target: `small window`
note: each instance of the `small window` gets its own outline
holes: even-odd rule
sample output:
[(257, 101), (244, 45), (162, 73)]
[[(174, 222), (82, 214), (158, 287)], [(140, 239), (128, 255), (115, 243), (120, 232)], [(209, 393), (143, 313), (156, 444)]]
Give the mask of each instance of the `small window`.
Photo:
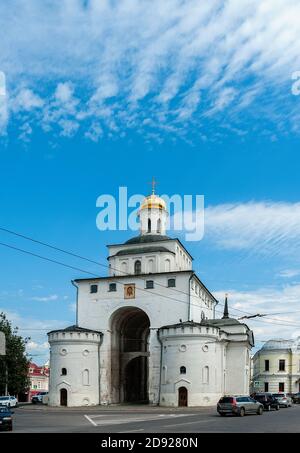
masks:
[(180, 374), (186, 374), (186, 367), (185, 366), (181, 366), (180, 369)]
[(279, 362), (279, 371), (285, 371), (285, 361), (284, 359), (280, 359)]
[(157, 233), (161, 233), (161, 219), (158, 219), (157, 224)]
[(269, 392), (269, 384), (270, 383), (266, 382), (264, 384), (264, 390), (265, 392)]
[(152, 280), (147, 280), (146, 283), (146, 289), (153, 289), (154, 287), (154, 281)]
[(269, 371), (269, 360), (265, 360), (265, 371)]
[(168, 287), (174, 287), (176, 286), (176, 282), (174, 278), (170, 278), (172, 279), (168, 279)]
[(67, 376), (67, 369), (66, 368), (62, 368), (61, 371), (61, 375), (65, 376), (66, 374)]
[(110, 283), (109, 286), (109, 291), (111, 292), (115, 292), (117, 290), (116, 283)]
[(283, 382), (280, 382), (279, 385), (279, 392), (284, 392), (285, 389), (284, 388), (285, 386)]
[(86, 368), (83, 372), (83, 385), (88, 386), (89, 384), (89, 370), (87, 369)]
[(151, 231), (151, 221), (152, 220), (148, 219), (148, 233), (152, 232)]
[(137, 260), (134, 265), (134, 273), (138, 275), (139, 274), (141, 274), (141, 261), (139, 260)]
[(90, 293), (91, 293), (93, 294), (98, 292), (98, 285), (94, 284), (90, 286)]

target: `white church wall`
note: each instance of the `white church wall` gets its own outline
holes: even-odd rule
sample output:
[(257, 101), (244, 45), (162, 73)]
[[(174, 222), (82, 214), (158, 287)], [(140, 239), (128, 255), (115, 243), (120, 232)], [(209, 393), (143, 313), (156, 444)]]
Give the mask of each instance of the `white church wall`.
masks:
[(250, 358), (246, 341), (237, 342), (231, 341), (228, 345), (226, 351), (226, 369), (225, 392), (227, 394), (238, 394), (247, 395), (249, 394), (250, 378)]

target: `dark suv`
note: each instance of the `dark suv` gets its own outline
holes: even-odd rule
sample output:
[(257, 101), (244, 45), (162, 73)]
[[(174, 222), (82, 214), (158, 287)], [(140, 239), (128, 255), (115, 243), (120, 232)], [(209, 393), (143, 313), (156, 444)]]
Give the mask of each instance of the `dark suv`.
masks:
[(259, 402), (264, 406), (264, 410), (270, 411), (272, 408), (276, 410), (279, 410), (280, 406), (279, 403), (275, 397), (270, 393), (257, 393), (253, 395), (253, 398)]
[(291, 397), (292, 397), (292, 399), (293, 403), (300, 404), (300, 392), (296, 393), (293, 393)]
[(10, 408), (4, 406), (0, 406), (0, 430), (5, 430), (12, 431), (13, 427), (12, 416), (13, 412), (10, 409)]

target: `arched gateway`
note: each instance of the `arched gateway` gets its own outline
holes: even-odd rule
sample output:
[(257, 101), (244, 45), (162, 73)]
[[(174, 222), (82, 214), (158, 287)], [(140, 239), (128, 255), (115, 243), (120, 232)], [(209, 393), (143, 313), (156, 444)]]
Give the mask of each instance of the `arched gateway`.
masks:
[(114, 403), (131, 402), (148, 403), (148, 359), (149, 355), (148, 346), (148, 340), (150, 329), (150, 322), (146, 313), (142, 310), (136, 307), (127, 307), (121, 308), (114, 312), (111, 318), (111, 333), (112, 337), (111, 346), (111, 357), (112, 401)]

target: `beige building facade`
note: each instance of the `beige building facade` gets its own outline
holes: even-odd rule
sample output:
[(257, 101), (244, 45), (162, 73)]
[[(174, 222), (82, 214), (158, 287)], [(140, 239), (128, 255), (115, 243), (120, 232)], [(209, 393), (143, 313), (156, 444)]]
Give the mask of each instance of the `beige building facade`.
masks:
[(252, 389), (257, 392), (261, 391), (274, 393), (279, 392), (295, 393), (300, 391), (300, 336), (295, 340), (273, 339), (266, 342), (262, 348), (253, 356), (253, 368)]

